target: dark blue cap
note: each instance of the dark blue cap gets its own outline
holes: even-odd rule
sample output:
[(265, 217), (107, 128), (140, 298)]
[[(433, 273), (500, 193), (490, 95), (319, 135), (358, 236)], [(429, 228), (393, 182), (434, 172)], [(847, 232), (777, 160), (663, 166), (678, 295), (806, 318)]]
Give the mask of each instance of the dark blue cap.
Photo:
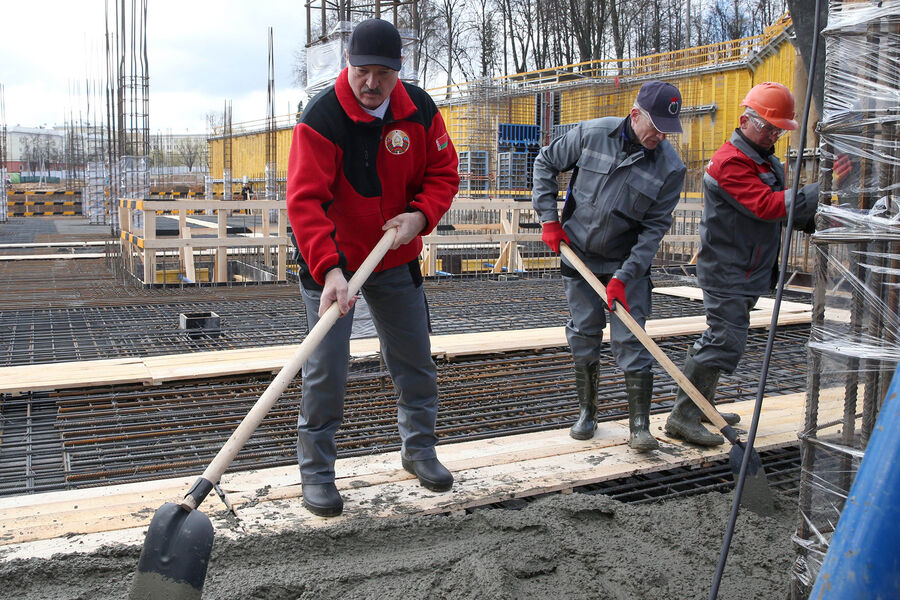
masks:
[(394, 25), (387, 21), (380, 19), (368, 19), (358, 24), (354, 29), (350, 38), (348, 52), (351, 66), (380, 65), (399, 72), (402, 65), (402, 44), (400, 34)]
[(683, 133), (679, 118), (682, 104), (682, 98), (680, 92), (674, 85), (660, 81), (651, 81), (642, 85), (636, 100), (636, 104), (648, 113), (654, 126), (659, 132), (668, 134), (673, 133)]

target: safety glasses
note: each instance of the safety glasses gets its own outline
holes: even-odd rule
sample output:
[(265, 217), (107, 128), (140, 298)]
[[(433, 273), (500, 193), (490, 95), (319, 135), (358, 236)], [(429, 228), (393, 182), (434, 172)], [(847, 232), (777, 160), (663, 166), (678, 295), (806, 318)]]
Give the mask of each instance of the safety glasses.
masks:
[(751, 121), (754, 125), (757, 131), (764, 132), (768, 135), (773, 136), (777, 139), (781, 137), (786, 131), (786, 130), (778, 128), (763, 120), (757, 117), (748, 115)]

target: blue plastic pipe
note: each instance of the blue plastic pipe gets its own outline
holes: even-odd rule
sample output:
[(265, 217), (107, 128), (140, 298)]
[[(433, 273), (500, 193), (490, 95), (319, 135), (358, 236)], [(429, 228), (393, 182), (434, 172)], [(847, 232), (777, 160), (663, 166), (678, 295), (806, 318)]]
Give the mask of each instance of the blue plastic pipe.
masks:
[(840, 518), (831, 543), (811, 594), (809, 600), (900, 600), (900, 397), (900, 366), (898, 366)]

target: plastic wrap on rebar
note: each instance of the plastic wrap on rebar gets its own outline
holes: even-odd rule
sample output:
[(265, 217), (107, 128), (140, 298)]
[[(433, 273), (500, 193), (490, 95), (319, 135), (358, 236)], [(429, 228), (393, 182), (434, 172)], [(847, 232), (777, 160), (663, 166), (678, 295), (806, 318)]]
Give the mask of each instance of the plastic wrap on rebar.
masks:
[[(800, 493), (800, 519), (793, 539), (798, 553), (791, 575), (794, 599), (807, 596), (822, 564), (900, 354), (900, 318), (897, 313), (900, 296), (900, 112), (900, 0), (879, 3), (831, 2), (827, 26), (824, 31), (826, 59), (824, 104), (818, 127), (821, 195), (813, 244), (815, 248), (813, 315), (809, 346), (809, 386), (805, 425), (799, 437), (803, 448)], [(827, 423), (819, 415), (826, 402), (842, 405), (842, 416)]]
[(867, 243), (831, 244), (817, 247), (817, 257), (822, 267), (816, 284), (824, 287), (824, 315), (820, 320), (813, 320), (809, 346), (810, 350), (819, 354), (819, 358), (826, 368), (821, 369), (822, 387), (832, 387), (828, 379), (844, 377), (849, 370), (859, 372), (871, 369), (882, 370), (887, 363), (900, 361), (900, 318), (896, 309), (900, 278), (900, 248), (893, 251), (879, 251), (869, 248), (894, 245), (884, 243), (884, 237), (870, 234), (872, 241)]

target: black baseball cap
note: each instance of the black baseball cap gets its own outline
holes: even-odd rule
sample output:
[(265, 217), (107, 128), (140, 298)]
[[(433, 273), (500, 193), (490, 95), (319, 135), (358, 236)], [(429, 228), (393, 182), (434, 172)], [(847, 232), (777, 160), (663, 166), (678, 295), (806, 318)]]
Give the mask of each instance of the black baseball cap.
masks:
[(354, 29), (350, 37), (348, 53), (351, 66), (380, 65), (396, 71), (400, 71), (402, 63), (401, 53), (402, 45), (400, 34), (394, 25), (387, 21), (380, 19), (368, 19), (358, 24)]
[(660, 81), (651, 81), (642, 85), (636, 100), (636, 104), (649, 114), (651, 122), (659, 132), (668, 134), (673, 133), (683, 133), (679, 118), (682, 104), (682, 98), (680, 92), (674, 85)]

